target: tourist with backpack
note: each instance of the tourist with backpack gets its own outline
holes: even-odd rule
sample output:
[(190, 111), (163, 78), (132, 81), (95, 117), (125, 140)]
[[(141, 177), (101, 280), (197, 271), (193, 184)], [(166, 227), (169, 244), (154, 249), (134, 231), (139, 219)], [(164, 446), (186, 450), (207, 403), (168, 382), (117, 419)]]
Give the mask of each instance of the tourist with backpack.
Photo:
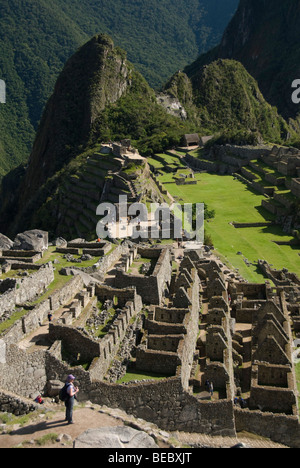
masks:
[(69, 424), (73, 424), (73, 409), (76, 396), (79, 391), (78, 387), (74, 386), (75, 377), (72, 375), (67, 376), (67, 380), (65, 385), (62, 389), (60, 393), (60, 399), (65, 402), (66, 410), (66, 420)]

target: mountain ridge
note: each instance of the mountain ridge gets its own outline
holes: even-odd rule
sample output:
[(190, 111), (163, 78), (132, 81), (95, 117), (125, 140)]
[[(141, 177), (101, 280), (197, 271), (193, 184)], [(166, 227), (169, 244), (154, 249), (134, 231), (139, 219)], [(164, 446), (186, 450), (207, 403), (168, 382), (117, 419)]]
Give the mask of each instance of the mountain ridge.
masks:
[(156, 95), (146, 81), (126, 58), (126, 54), (106, 35), (98, 35), (93, 37), (69, 59), (57, 81), (54, 91), (45, 109), (26, 170), (20, 168), (13, 171), (2, 180), (0, 232), (18, 232), (20, 227), (31, 228), (37, 221), (35, 214), (46, 203), (47, 199), (51, 200), (64, 184), (64, 174), (77, 173), (90, 151), (92, 155), (103, 141), (115, 141), (129, 138), (145, 157), (178, 145), (184, 134), (198, 132), (204, 134), (222, 131), (228, 127), (234, 132), (241, 132), (274, 142), (281, 142), (288, 125), (278, 115), (276, 110), (266, 103), (255, 81), (239, 62), (228, 60), (219, 60), (203, 68), (190, 78), (181, 73), (176, 75), (185, 79), (170, 82), (180, 98), (187, 110), (188, 118), (184, 120), (170, 114), (157, 102)]
[[(298, 46), (300, 39), (300, 33), (298, 25), (300, 20), (300, 5), (298, 1), (288, 2), (281, 2), (277, 0), (240, 0), (238, 8), (226, 29), (219, 45), (205, 54), (199, 56), (195, 62), (186, 68), (184, 72), (189, 73), (192, 69), (219, 59), (233, 59), (242, 63), (247, 70), (257, 81), (261, 91), (267, 101), (278, 108), (278, 112), (286, 119), (297, 119), (300, 110), (298, 105), (292, 102), (292, 82), (300, 77), (300, 51)], [(294, 122), (295, 127), (299, 126)]]
[[(2, 0), (0, 22), (0, 78), (5, 80), (7, 87), (7, 105), (0, 105), (0, 177), (19, 164), (27, 161), (44, 107), (52, 93), (56, 81), (67, 60), (94, 34), (107, 33), (113, 38), (116, 44), (127, 50), (130, 60), (154, 87), (160, 86), (177, 68), (182, 67), (201, 52), (208, 49), (219, 41), (223, 31), (237, 5), (238, 0), (228, 0), (224, 6), (222, 0), (189, 0), (188, 5), (182, 0), (175, 3), (170, 0), (159, 1), (155, 0), (139, 0), (134, 2), (119, 0), (112, 2), (105, 0), (66, 0), (62, 3), (57, 0)], [(214, 23), (215, 14), (218, 14), (218, 22)]]

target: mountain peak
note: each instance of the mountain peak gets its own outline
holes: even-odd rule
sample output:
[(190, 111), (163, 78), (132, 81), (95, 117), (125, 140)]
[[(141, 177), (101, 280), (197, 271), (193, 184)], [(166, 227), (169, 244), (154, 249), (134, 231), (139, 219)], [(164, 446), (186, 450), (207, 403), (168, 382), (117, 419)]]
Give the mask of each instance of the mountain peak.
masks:
[(300, 76), (300, 53), (299, 49), (300, 33), (299, 27), (300, 15), (300, 3), (296, 1), (262, 0), (240, 0), (239, 7), (224, 33), (223, 38), (216, 54), (218, 57), (234, 59), (240, 61), (251, 75), (256, 79), (264, 96), (269, 103), (277, 107), (280, 114), (285, 118), (295, 118), (299, 112), (298, 106), (293, 103), (291, 97), (291, 83)]
[(53, 174), (67, 164), (80, 145), (85, 145), (89, 138), (92, 126), (99, 114), (107, 105), (116, 101), (123, 95), (131, 82), (130, 71), (126, 58), (126, 53), (114, 45), (112, 39), (103, 33), (94, 36), (69, 59), (57, 81), (54, 91), (45, 109), (29, 161), (24, 187), (26, 195), (38, 188)]

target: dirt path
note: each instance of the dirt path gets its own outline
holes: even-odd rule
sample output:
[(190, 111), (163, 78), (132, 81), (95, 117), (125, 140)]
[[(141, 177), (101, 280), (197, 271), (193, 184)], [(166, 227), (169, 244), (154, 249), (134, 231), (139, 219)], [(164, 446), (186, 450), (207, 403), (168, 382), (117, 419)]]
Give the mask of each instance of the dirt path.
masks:
[[(35, 420), (30, 422), (23, 427), (7, 426), (8, 434), (0, 434), (0, 448), (13, 448), (17, 447), (30, 448), (73, 448), (73, 441), (81, 434), (89, 429), (104, 427), (113, 427), (127, 425), (132, 425), (137, 429), (142, 430), (155, 437), (158, 442), (160, 448), (181, 447), (191, 446), (194, 447), (229, 448), (238, 443), (243, 443), (250, 448), (288, 448), (282, 445), (274, 443), (266, 439), (248, 434), (239, 434), (236, 438), (232, 437), (213, 437), (203, 434), (194, 434), (178, 432), (168, 433), (163, 431), (153, 424), (133, 417), (120, 410), (91, 405), (83, 408), (75, 406), (74, 419), (74, 425), (67, 425), (64, 420), (65, 414), (62, 405), (58, 409), (50, 413), (42, 414), (38, 414)], [(37, 441), (50, 434), (55, 434), (54, 441), (45, 445), (40, 446)], [(62, 441), (55, 441), (59, 436), (62, 437)]]
[[(68, 425), (65, 421), (65, 413), (62, 407), (59, 411), (39, 415), (37, 420), (23, 427), (15, 428), (8, 434), (0, 434), (0, 448), (13, 448), (21, 445), (27, 448), (42, 448), (38, 444), (33, 442), (43, 437), (48, 434), (57, 434), (57, 436), (64, 434), (70, 437), (64, 437), (61, 442), (52, 443), (43, 446), (43, 448), (73, 448), (73, 440), (88, 429), (94, 428), (120, 426), (123, 425), (122, 421), (93, 409), (91, 408), (81, 408), (75, 409), (74, 416), (74, 424)], [(11, 430), (9, 425), (7, 430)], [(27, 440), (31, 443), (26, 443)]]

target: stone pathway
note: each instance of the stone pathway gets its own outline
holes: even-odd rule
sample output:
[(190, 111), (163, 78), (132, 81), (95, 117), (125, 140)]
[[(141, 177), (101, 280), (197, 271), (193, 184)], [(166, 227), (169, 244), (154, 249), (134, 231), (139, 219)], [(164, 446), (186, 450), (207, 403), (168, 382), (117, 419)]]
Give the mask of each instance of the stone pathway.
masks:
[(231, 448), (237, 444), (241, 443), (249, 448), (256, 449), (276, 449), (289, 448), (285, 446), (271, 441), (270, 440), (248, 435), (239, 434), (236, 438), (226, 437), (213, 437), (203, 434), (194, 434), (177, 432), (173, 434), (179, 442), (183, 444), (186, 444), (201, 448), (201, 447), (218, 448)]
[[(178, 448), (189, 447), (193, 449), (202, 448), (231, 448), (240, 442), (249, 448), (259, 448), (272, 449), (289, 448), (285, 446), (260, 437), (248, 434), (240, 434), (236, 437), (213, 437), (203, 434), (176, 432), (169, 432), (162, 430), (154, 424), (128, 414), (120, 410), (97, 405), (87, 402), (85, 407), (76, 406), (74, 413), (74, 425), (67, 425), (64, 420), (65, 414), (64, 406), (46, 402), (45, 407), (49, 412), (36, 414), (36, 419), (22, 426), (16, 425), (4, 427), (4, 432), (0, 433), (0, 448), (11, 448), (19, 446), (29, 448), (72, 448), (74, 440), (81, 434), (90, 429), (104, 427), (128, 426), (145, 432), (156, 440), (160, 448)], [(37, 440), (55, 433), (54, 441), (41, 447), (37, 444)]]

